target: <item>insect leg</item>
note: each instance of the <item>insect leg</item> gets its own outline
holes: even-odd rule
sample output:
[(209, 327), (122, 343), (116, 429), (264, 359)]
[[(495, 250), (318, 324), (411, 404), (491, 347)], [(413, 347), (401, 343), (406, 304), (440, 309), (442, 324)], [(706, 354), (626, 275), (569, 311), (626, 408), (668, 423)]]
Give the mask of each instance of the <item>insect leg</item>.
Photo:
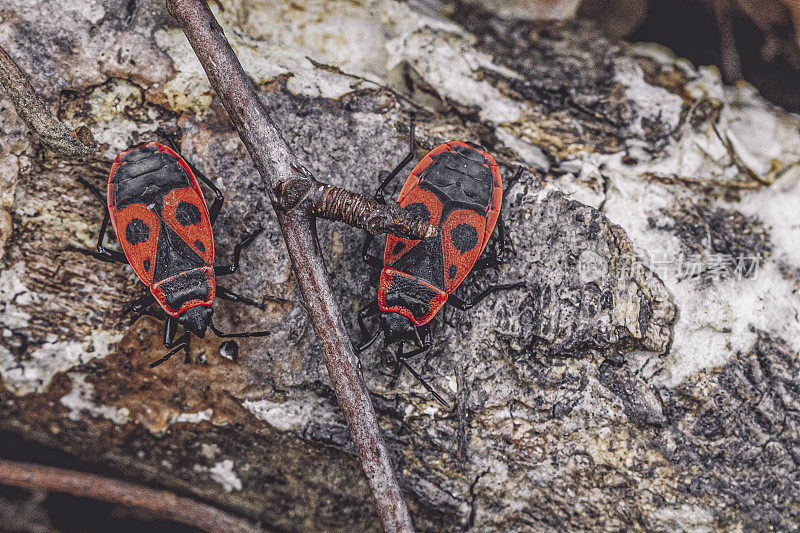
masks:
[(209, 216), (211, 225), (213, 226), (218, 216), (224, 202), (224, 197), (220, 189), (208, 178), (191, 164), (187, 162), (192, 170), (198, 178), (210, 188), (211, 188), (214, 193), (214, 199), (210, 208), (209, 209)]
[(375, 342), (379, 337), (381, 333), (381, 329), (379, 327), (372, 336), (361, 344), (362, 345), (357, 345), (353, 344), (354, 353), (359, 354), (365, 350)]
[(209, 326), (212, 331), (220, 338), (232, 338), (255, 337), (261, 337), (270, 335), (272, 333), (269, 331), (241, 332), (242, 333), (224, 333), (216, 328), (211, 322)]
[(424, 386), (427, 391), (449, 411), (452, 410), (451, 406), (434, 390), (432, 386), (427, 383), (407, 362), (405, 359), (426, 350), (429, 346), (422, 347), (404, 354), (402, 350), (402, 342), (396, 354), (397, 361), (398, 365), (402, 365)]
[[(358, 311), (357, 316), (362, 339), (369, 336), (368, 328), (364, 322), (364, 319), (376, 315), (380, 312), (377, 301), (376, 299), (372, 303)], [(382, 329), (378, 328), (373, 335), (360, 345), (354, 345), (354, 351), (358, 353), (362, 352), (375, 342), (380, 335)]]
[(125, 257), (124, 253), (106, 249), (103, 244), (110, 217), (108, 210), (106, 206), (106, 201), (98, 189), (83, 178), (78, 178), (78, 181), (88, 189), (104, 206), (104, 218), (101, 227), (95, 252), (88, 250), (81, 250), (93, 256), (104, 261), (118, 262), (128, 264), (127, 258)]
[(167, 354), (150, 364), (149, 367), (153, 368), (165, 362), (175, 354), (181, 350), (185, 350), (187, 359), (189, 355), (189, 333), (185, 333), (175, 340), (175, 336), (177, 331), (178, 322), (176, 318), (169, 316), (165, 322), (164, 337), (164, 346), (168, 349), (172, 349)]
[(180, 150), (175, 140), (174, 136), (161, 127), (156, 128), (156, 133), (164, 138), (169, 146), (177, 153), (180, 154)]
[[(497, 236), (492, 245), (492, 251), (484, 257), (479, 258), (473, 267), (473, 271), (477, 271), (495, 267), (504, 263), (505, 259), (506, 243), (505, 226), (502, 214), (498, 217), (497, 228)], [(509, 180), (508, 185), (516, 182), (526, 167), (520, 166), (514, 176)], [(504, 190), (504, 197), (509, 188), (507, 186)]]
[(99, 202), (105, 206), (107, 202), (98, 189), (93, 185), (83, 178), (80, 177), (76, 180), (83, 185), (97, 198)]
[(505, 259), (506, 245), (505, 224), (501, 214), (498, 221), (498, 231), (499, 251), (496, 252), (496, 259), (498, 264), (503, 264)]
[(188, 358), (188, 348), (189, 334), (185, 333), (176, 340), (177, 345), (173, 349), (164, 356), (160, 358), (147, 366), (149, 366), (149, 368), (153, 368), (162, 364), (165, 362), (178, 352), (185, 349)]
[(129, 305), (123, 309), (122, 314), (138, 314), (144, 311), (144, 310), (155, 302), (155, 298), (152, 294), (148, 294), (134, 301)]
[(220, 299), (237, 302), (256, 307), (262, 310), (266, 309), (265, 305), (235, 293), (218, 285), (217, 284), (217, 289), (216, 296), (220, 298)]
[[(498, 230), (499, 250), (497, 259), (499, 264), (504, 263), (504, 257), (507, 241), (506, 243), (505, 226), (504, 221), (501, 213), (498, 220)], [(505, 196), (513, 184), (517, 182), (519, 178), (525, 170), (524, 166), (520, 165), (515, 173), (509, 181), (507, 182), (503, 192), (503, 200), (505, 200)]]
[(496, 239), (492, 244), (492, 250), (487, 252), (486, 255), (479, 258), (473, 267), (472, 271), (478, 271), (496, 267), (504, 262), (506, 240), (505, 237), (505, 225), (501, 216), (498, 220), (497, 229), (498, 234)]
[(121, 263), (128, 264), (127, 258), (124, 253), (118, 251), (108, 250), (104, 247), (104, 240), (110, 217), (108, 210), (105, 211), (103, 222), (101, 225), (100, 232), (98, 237), (97, 250), (98, 258)]
[(366, 318), (379, 314), (380, 311), (377, 300), (372, 301), (369, 305), (359, 310), (357, 315), (358, 321), (362, 335), (367, 336), (367, 328), (363, 321)]
[(385, 203), (384, 190), (388, 185), (409, 162), (414, 158), (416, 145), (415, 144), (415, 115), (412, 111), (410, 115), (410, 130), (409, 151), (405, 158), (389, 173), (382, 177), (382, 181), (375, 193), (375, 197), (380, 203)]
[(235, 273), (238, 269), (241, 251), (245, 248), (249, 246), (258, 235), (263, 232), (263, 228), (259, 227), (256, 231), (249, 235), (245, 234), (241, 240), (235, 245), (233, 253), (233, 263), (229, 265), (224, 265), (214, 267), (216, 277), (217, 276), (223, 276)]
[(373, 255), (369, 254), (369, 248), (375, 237), (371, 234), (367, 233), (362, 246), (362, 258), (365, 263), (374, 268), (378, 269), (382, 268), (382, 263), (378, 257)]
[(519, 288), (523, 288), (528, 285), (524, 282), (516, 282), (518, 283), (506, 284), (500, 284), (489, 287), (470, 301), (466, 302), (454, 294), (450, 294), (448, 297), (447, 303), (461, 310), (467, 310), (473, 307), (490, 294), (494, 292)]

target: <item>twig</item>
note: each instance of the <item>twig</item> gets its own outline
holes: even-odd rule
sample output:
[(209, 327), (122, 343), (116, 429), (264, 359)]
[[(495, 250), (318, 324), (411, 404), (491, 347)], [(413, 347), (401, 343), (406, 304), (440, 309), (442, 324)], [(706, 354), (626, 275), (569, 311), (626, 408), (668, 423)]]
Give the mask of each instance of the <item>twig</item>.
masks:
[(723, 144), (732, 160), (739, 170), (745, 173), (752, 179), (762, 185), (769, 186), (771, 183), (763, 178), (750, 167), (743, 159), (734, 147), (729, 137), (723, 136), (715, 124), (712, 125), (713, 130), (718, 138)]
[(355, 447), (375, 498), (378, 514), (386, 532), (413, 532), (411, 520), (396, 479), (390, 455), (383, 440), (366, 387), (358, 370), (357, 360), (348, 337), (342, 317), (333, 297), (316, 233), (315, 215), (320, 213), (321, 207), (314, 209), (314, 196), (324, 193), (325, 186), (320, 184), (304, 169), (283, 139), (227, 41), (223, 31), (204, 0), (166, 0), (169, 11), (179, 22), (250, 154), (269, 191), (313, 326), (324, 356), (329, 375), (340, 406), (345, 415)]
[(427, 220), (412, 214), (404, 209), (396, 202), (380, 203), (361, 194), (349, 191), (340, 187), (318, 183), (310, 174), (306, 176), (316, 184), (308, 193), (306, 201), (310, 202), (310, 209), (315, 216), (334, 221), (340, 221), (351, 226), (363, 229), (375, 235), (385, 233), (414, 238), (427, 238), (437, 235), (437, 229), (429, 224)]
[(669, 185), (680, 184), (690, 188), (704, 187), (709, 188), (716, 187), (738, 189), (759, 189), (762, 185), (757, 182), (745, 182), (730, 180), (722, 181), (706, 180), (699, 178), (693, 178), (685, 177), (674, 174), (664, 175), (648, 171), (642, 173), (641, 176), (649, 180), (662, 183)]
[(38, 138), (43, 145), (60, 156), (69, 157), (81, 157), (93, 154), (96, 143), (89, 129), (83, 125), (72, 131), (51, 113), (34, 90), (26, 76), (0, 45), (0, 82), (11, 100), (19, 116), (27, 126)]
[(262, 533), (266, 531), (244, 519), (202, 503), (169, 492), (89, 473), (15, 461), (0, 459), (0, 484), (60, 492), (79, 497), (86, 497), (146, 510), (155, 516), (215, 533)]

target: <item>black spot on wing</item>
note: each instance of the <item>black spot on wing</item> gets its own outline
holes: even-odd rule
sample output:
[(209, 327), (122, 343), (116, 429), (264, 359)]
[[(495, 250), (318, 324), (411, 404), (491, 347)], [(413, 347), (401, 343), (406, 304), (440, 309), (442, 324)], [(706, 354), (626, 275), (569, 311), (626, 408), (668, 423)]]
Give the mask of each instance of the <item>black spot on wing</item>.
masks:
[(203, 259), (169, 226), (162, 222), (160, 226), (156, 255), (156, 260), (153, 283), (182, 272), (188, 271), (205, 265)]
[(394, 246), (392, 249), (392, 255), (397, 255), (403, 251), (405, 249), (406, 245), (404, 241), (398, 241)]
[(437, 293), (417, 280), (398, 275), (394, 275), (392, 284), (386, 294), (386, 304), (391, 307), (399, 306), (404, 307), (409, 310), (416, 319), (420, 319), (427, 313), (430, 308), (430, 301), (435, 297)]
[(456, 275), (458, 270), (456, 265), (452, 264), (448, 267), (448, 275), (449, 279), (453, 279)]
[(205, 252), (205, 248), (204, 244), (200, 241), (198, 240), (196, 240), (194, 244), (196, 249), (197, 249), (202, 252)]
[(134, 218), (126, 225), (125, 236), (127, 241), (133, 245), (145, 242), (148, 240), (150, 231), (146, 223), (142, 220), (138, 218)]
[(477, 231), (475, 227), (469, 224), (462, 223), (452, 229), (450, 234), (451, 240), (454, 246), (459, 252), (463, 254), (473, 249), (477, 245), (478, 241)]
[(143, 262), (144, 271), (149, 272), (151, 267), (151, 263), (150, 259), (145, 259)]
[(197, 206), (188, 202), (181, 201), (176, 208), (176, 219), (183, 227), (198, 224), (201, 220), (201, 213)]

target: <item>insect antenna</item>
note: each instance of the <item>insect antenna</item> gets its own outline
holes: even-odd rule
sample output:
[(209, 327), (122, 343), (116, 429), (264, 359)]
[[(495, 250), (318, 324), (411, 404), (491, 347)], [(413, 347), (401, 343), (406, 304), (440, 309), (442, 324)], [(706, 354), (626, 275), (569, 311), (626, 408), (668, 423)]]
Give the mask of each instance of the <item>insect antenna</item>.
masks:
[(519, 165), (516, 172), (512, 176), (504, 185), (504, 189), (510, 189), (518, 180), (522, 174), (526, 169), (524, 165)]
[(186, 348), (187, 343), (182, 343), (177, 346), (165, 355), (152, 363), (148, 364), (149, 368), (153, 368), (162, 364), (170, 358), (179, 351)]
[(368, 339), (361, 344), (357, 345), (353, 342), (353, 348), (356, 353), (361, 353), (374, 343), (379, 337), (381, 333), (381, 329), (379, 327), (372, 336), (372, 337)]
[(101, 194), (97, 187), (90, 183), (82, 177), (78, 177), (77, 180), (80, 183), (90, 191), (95, 198), (99, 200), (102, 204), (106, 204), (106, 200)]

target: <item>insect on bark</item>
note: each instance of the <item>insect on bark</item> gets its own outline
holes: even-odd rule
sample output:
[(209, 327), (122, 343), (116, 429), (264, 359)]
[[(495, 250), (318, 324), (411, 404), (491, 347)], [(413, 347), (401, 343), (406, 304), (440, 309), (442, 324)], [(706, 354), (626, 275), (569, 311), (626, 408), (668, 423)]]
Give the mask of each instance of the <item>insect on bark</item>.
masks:
[[(84, 180), (80, 179), (107, 208), (100, 230), (96, 252), (89, 252), (102, 260), (129, 264), (139, 278), (151, 292), (128, 307), (125, 312), (139, 313), (156, 302), (167, 315), (164, 331), (164, 345), (170, 352), (149, 365), (153, 367), (164, 362), (179, 351), (184, 350), (188, 359), (190, 334), (203, 338), (209, 328), (220, 338), (267, 336), (267, 331), (224, 333), (215, 327), (212, 318), (212, 304), (216, 298), (239, 302), (265, 309), (264, 305), (233, 292), (217, 284), (217, 278), (237, 272), (241, 250), (250, 245), (262, 229), (245, 236), (234, 248), (232, 262), (228, 265), (214, 265), (214, 244), (213, 227), (224, 201), (223, 195), (213, 182), (191, 165), (174, 149), (157, 142), (151, 142), (121, 152), (110, 169), (106, 200), (96, 188)], [(104, 239), (109, 220), (123, 252), (105, 249)], [(206, 204), (200, 185), (200, 180), (213, 191), (214, 199), (209, 209)], [(176, 338), (179, 323), (185, 332)]]
[[(387, 236), (382, 260), (368, 252), (373, 236), (368, 235), (363, 244), (363, 260), (381, 272), (375, 300), (358, 312), (358, 319), (363, 341), (356, 349), (357, 353), (366, 350), (383, 332), (385, 346), (397, 344), (395, 356), (398, 367), (404, 365), (437, 400), (449, 408), (447, 403), (405, 360), (425, 351), (431, 346), (430, 323), (446, 304), (465, 311), (493, 292), (524, 287), (524, 283), (492, 285), (470, 301), (465, 301), (453, 294), (470, 272), (495, 267), (503, 260), (505, 234), (500, 212), (503, 200), (503, 184), (500, 170), (493, 156), (477, 145), (460, 141), (449, 141), (439, 145), (425, 155), (413, 169), (401, 189), (398, 200), (402, 207), (428, 221), (438, 231), (435, 236), (421, 240), (406, 239), (391, 235)], [(381, 172), (381, 183), (375, 194), (376, 199), (384, 201), (384, 190), (413, 158), (415, 149), (413, 116), (410, 128), (410, 150), (404, 160), (392, 172)], [(379, 315), (379, 328), (371, 334), (364, 320)], [(498, 237), (487, 252), (487, 247), (496, 228)], [(403, 351), (405, 343), (413, 343), (416, 347), (408, 352)]]

